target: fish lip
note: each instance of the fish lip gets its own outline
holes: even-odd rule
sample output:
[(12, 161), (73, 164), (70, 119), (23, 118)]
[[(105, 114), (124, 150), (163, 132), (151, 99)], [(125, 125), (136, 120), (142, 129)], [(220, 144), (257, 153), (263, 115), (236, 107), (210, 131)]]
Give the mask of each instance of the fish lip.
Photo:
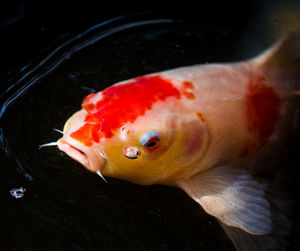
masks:
[(73, 159), (77, 161), (81, 164), (88, 169), (90, 169), (91, 165), (90, 160), (89, 162), (88, 154), (86, 153), (82, 150), (77, 147), (73, 144), (63, 139), (59, 139), (57, 143), (60, 150), (64, 152)]

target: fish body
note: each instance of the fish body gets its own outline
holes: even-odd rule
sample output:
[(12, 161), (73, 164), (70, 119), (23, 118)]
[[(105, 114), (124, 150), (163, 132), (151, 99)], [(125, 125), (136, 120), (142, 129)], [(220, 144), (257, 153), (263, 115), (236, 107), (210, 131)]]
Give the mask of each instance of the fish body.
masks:
[[(141, 185), (162, 184), (180, 187), (199, 203), (206, 212), (216, 217), (238, 249), (253, 248), (262, 249), (263, 243), (270, 242), (271, 238), (262, 240), (260, 236), (269, 236), (276, 231), (272, 206), (266, 196), (267, 187), (253, 178), (242, 165), (254, 159), (257, 154), (265, 149), (271, 149), (280, 143), (285, 134), (282, 130), (285, 120), (287, 103), (299, 84), (300, 60), (300, 33), (295, 32), (287, 36), (261, 55), (248, 61), (228, 64), (213, 64), (189, 66), (143, 76), (115, 84), (100, 92), (91, 94), (84, 99), (81, 110), (75, 113), (65, 124), (63, 137), (57, 141), (59, 148), (91, 171), (106, 176), (127, 180)], [(289, 222), (284, 214), (280, 214), (281, 222)], [(258, 237), (261, 241), (252, 241), (253, 236)]]

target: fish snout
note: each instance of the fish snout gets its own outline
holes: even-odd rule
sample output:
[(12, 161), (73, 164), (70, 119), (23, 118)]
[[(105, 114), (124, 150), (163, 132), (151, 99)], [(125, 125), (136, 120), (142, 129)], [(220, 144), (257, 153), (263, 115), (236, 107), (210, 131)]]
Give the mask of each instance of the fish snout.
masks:
[(77, 161), (90, 171), (96, 173), (100, 171), (104, 168), (106, 161), (106, 159), (102, 156), (100, 154), (96, 154), (90, 147), (87, 147), (80, 143), (75, 140), (70, 139), (66, 139), (63, 137), (57, 141), (57, 145), (61, 151), (65, 152), (66, 154), (76, 161)]

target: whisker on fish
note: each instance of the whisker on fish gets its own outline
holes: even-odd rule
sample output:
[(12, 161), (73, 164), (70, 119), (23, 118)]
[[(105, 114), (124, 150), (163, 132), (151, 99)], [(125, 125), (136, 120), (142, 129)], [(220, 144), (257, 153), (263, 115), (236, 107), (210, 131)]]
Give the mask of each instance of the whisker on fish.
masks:
[(59, 133), (64, 134), (64, 132), (58, 129), (54, 128), (53, 129), (53, 130)]
[(51, 143), (47, 143), (40, 145), (39, 144), (39, 149), (44, 148), (42, 147), (56, 146), (59, 144), (56, 142), (49, 142)]
[(107, 183), (106, 179), (104, 177), (101, 173), (100, 170), (97, 170), (96, 173)]

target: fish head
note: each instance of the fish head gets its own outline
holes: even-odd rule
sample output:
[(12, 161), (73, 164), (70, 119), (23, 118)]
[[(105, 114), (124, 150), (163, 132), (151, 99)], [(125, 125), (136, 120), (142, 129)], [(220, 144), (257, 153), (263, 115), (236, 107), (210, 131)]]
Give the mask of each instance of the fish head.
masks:
[[(207, 144), (207, 132), (205, 124), (197, 115), (187, 113), (180, 97), (179, 91), (160, 99), (156, 97), (163, 97), (162, 88), (150, 96), (145, 88), (138, 88), (130, 83), (110, 87), (102, 92), (88, 96), (83, 102), (82, 109), (74, 114), (66, 123), (64, 127), (64, 135), (58, 142), (59, 148), (71, 157), (79, 162), (89, 170), (93, 172), (101, 172), (102, 175), (121, 179), (144, 185), (170, 182), (183, 175), (191, 166), (205, 151)], [(127, 92), (131, 92), (132, 87), (137, 89), (126, 98)], [(150, 104), (147, 98), (151, 99), (153, 95), (157, 98)], [(109, 90), (116, 87), (116, 90)]]

